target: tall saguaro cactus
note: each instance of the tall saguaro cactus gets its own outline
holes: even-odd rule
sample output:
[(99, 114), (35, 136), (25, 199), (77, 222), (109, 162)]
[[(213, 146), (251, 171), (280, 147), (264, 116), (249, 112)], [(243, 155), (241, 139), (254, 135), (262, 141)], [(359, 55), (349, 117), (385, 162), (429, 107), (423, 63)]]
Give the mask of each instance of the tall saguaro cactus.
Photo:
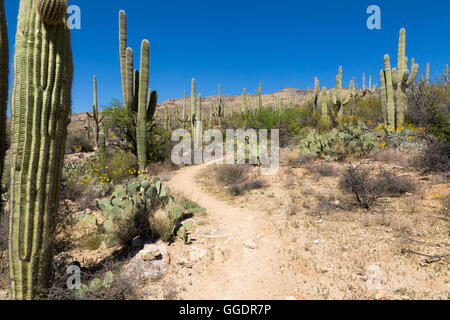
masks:
[(327, 96), (327, 91), (326, 87), (323, 87), (321, 93), (321, 114), (322, 128), (326, 129), (328, 127), (329, 123), (328, 113)]
[(381, 107), (383, 122), (386, 126), (387, 124), (387, 101), (386, 82), (386, 77), (385, 72), (384, 70), (380, 70), (380, 87), (381, 103)]
[(123, 101), (125, 106), (127, 99), (127, 93), (126, 89), (127, 85), (126, 81), (127, 77), (126, 73), (127, 67), (126, 69), (127, 63), (127, 56), (126, 52), (127, 48), (127, 28), (126, 13), (122, 9), (119, 13), (119, 44), (120, 62), (120, 66), (122, 86)]
[(195, 120), (196, 104), (195, 85), (195, 79), (192, 79), (191, 82), (191, 123), (191, 132), (193, 136), (195, 134), (194, 129), (195, 131)]
[(93, 84), (94, 100), (92, 108), (92, 113), (87, 112), (87, 116), (92, 119), (93, 119), (94, 128), (94, 136), (96, 147), (99, 147), (99, 141), (100, 123), (102, 122), (102, 118), (100, 118), (98, 111), (98, 103), (97, 84), (97, 80), (95, 75), (94, 74), (93, 80)]
[(148, 40), (143, 40), (141, 46), (141, 56), (140, 67), (139, 82), (137, 121), (136, 136), (137, 144), (138, 164), (140, 170), (144, 170), (147, 165), (147, 121), (148, 123), (147, 114), (148, 107), (147, 100), (148, 96), (149, 74), (149, 51), (150, 49)]
[(52, 260), (52, 234), (54, 230), (54, 218), (57, 210), (59, 182), (62, 169), (67, 128), (71, 106), (71, 89), (73, 74), (73, 67), (70, 31), (67, 26), (67, 0), (20, 0), (14, 61), (14, 82), (11, 101), (12, 123), (12, 144), (10, 205), (9, 260), (12, 299), (33, 299), (38, 297), (41, 289), (47, 285), (50, 265)]
[(419, 65), (414, 63), (414, 59), (411, 60), (411, 73), (407, 67), (408, 59), (405, 55), (406, 51), (406, 30), (402, 28), (399, 35), (398, 54), (398, 64), (397, 69), (393, 68), (391, 71), (392, 76), (392, 80), (395, 92), (396, 107), (395, 128), (401, 128), (404, 123), (405, 113), (407, 110), (407, 99), (406, 92), (407, 88), (411, 86), (414, 82), (418, 72)]
[(7, 106), (8, 94), (9, 54), (9, 46), (8, 39), (6, 18), (4, 6), (4, 0), (0, 0), (0, 182), (1, 184), (4, 163), (6, 138), (6, 112)]
[(345, 95), (342, 88), (342, 77), (343, 73), (342, 66), (339, 66), (339, 69), (338, 74), (336, 77), (336, 88), (331, 91), (330, 94), (330, 100), (334, 107), (334, 116), (340, 121), (343, 119), (344, 115), (344, 109), (346, 106), (350, 101), (351, 96), (349, 92), (348, 91)]
[(242, 95), (242, 112), (244, 115), (247, 114), (247, 101), (246, 90), (244, 87)]

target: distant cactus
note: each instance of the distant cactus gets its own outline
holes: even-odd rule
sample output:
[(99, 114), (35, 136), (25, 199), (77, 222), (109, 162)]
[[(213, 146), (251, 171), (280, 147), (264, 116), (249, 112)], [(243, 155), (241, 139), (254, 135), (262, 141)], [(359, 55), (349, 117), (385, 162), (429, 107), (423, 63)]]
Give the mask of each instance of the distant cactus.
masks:
[(344, 95), (342, 88), (342, 66), (340, 66), (338, 74), (336, 77), (336, 88), (330, 91), (330, 100), (334, 108), (333, 113), (335, 119), (333, 120), (339, 122), (343, 119), (344, 115), (344, 110), (350, 101), (351, 97), (349, 91)]
[(244, 115), (247, 114), (247, 101), (246, 90), (244, 87), (242, 95), (242, 106), (241, 111)]
[(191, 124), (191, 131), (192, 135), (194, 135), (195, 129), (195, 122), (196, 102), (195, 83), (195, 79), (192, 79), (191, 82), (191, 118), (190, 116)]
[(387, 100), (386, 81), (386, 75), (384, 70), (381, 70), (380, 73), (380, 87), (381, 103), (381, 107), (383, 122), (386, 126), (388, 122), (387, 118)]
[(385, 55), (384, 60), (384, 64), (385, 68), (384, 72), (385, 78), (385, 83), (386, 103), (386, 107), (387, 125), (391, 127), (391, 128), (395, 128), (396, 123), (395, 118), (396, 120), (396, 110), (394, 102), (394, 93), (392, 75), (390, 62), (389, 55)]
[(321, 114), (322, 128), (326, 129), (329, 125), (328, 111), (327, 98), (327, 91), (326, 87), (323, 87), (321, 93), (322, 97), (321, 98)]
[(88, 142), (90, 139), (91, 128), (90, 125), (90, 119), (88, 115), (87, 114), (86, 112), (86, 117), (84, 121), (85, 137)]
[(426, 66), (426, 73), (425, 84), (427, 85), (429, 84), (430, 74), (430, 63), (427, 63)]
[(448, 85), (448, 80), (449, 70), (448, 65), (446, 65), (445, 77), (445, 81)]
[(315, 107), (317, 107), (319, 105), (321, 97), (320, 83), (317, 76), (314, 79), (314, 89), (312, 94), (307, 97), (306, 102), (307, 104), (311, 105), (311, 104)]
[[(58, 200), (58, 192), (64, 155), (64, 148), (71, 109), (71, 92), (73, 73), (73, 67), (70, 31), (66, 23), (66, 13), (62, 13), (61, 6), (67, 8), (67, 0), (20, 0), (14, 61), (15, 72), (11, 103), (12, 125), (12, 145), (13, 155), (11, 161), (11, 174), (10, 205), (9, 260), (12, 298), (20, 300), (25, 299), (36, 299), (48, 282), (53, 253), (53, 240)], [(41, 9), (36, 11), (38, 4)]]
[(3, 170), (6, 145), (6, 115), (8, 96), (9, 56), (9, 48), (7, 28), (6, 18), (4, 6), (4, 0), (0, 0), (0, 182), (1, 184)]
[(92, 108), (92, 113), (87, 112), (88, 117), (92, 119), (93, 120), (94, 128), (94, 135), (95, 143), (96, 147), (100, 147), (99, 140), (100, 124), (103, 120), (104, 119), (99, 116), (98, 109), (98, 105), (97, 84), (97, 80), (95, 75), (94, 74), (93, 81), (94, 101)]

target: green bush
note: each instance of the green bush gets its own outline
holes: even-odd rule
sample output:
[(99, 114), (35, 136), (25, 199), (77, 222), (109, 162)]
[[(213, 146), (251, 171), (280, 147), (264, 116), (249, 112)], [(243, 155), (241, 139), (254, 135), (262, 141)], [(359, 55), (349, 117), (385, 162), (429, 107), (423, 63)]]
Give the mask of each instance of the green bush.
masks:
[(431, 84), (426, 84), (424, 81), (415, 83), (409, 90), (407, 95), (408, 101), (408, 110), (406, 114), (407, 121), (417, 127), (423, 128), (427, 133), (432, 135), (439, 139), (445, 143), (450, 144), (450, 86), (443, 80), (441, 80)]
[(339, 130), (335, 128), (329, 132), (324, 134), (320, 134), (314, 130), (304, 139), (300, 143), (299, 148), (302, 154), (307, 156), (309, 155), (323, 158), (329, 161), (339, 161), (348, 158), (357, 158), (366, 156), (371, 154), (378, 149), (377, 136), (372, 131), (371, 133), (363, 122), (358, 122), (358, 127), (353, 127), (347, 126)]
[[(137, 140), (136, 136), (137, 118), (137, 114), (133, 111), (123, 107), (114, 99), (109, 106), (102, 113), (104, 123), (109, 129), (110, 133), (110, 138), (109, 143), (127, 152), (130, 152), (137, 157)], [(149, 121), (147, 127), (148, 161), (159, 161), (163, 160), (169, 156), (171, 151), (170, 146), (170, 134), (158, 121)]]

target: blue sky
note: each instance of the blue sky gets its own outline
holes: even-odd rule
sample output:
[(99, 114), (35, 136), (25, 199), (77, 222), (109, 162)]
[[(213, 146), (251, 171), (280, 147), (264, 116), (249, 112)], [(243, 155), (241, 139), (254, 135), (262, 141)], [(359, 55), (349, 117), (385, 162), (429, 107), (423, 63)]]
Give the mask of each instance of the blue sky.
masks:
[[(73, 112), (89, 111), (92, 104), (92, 76), (97, 74), (100, 106), (106, 104), (113, 98), (122, 99), (118, 47), (118, 13), (120, 9), (126, 10), (128, 19), (128, 44), (135, 51), (135, 68), (139, 63), (140, 41), (146, 37), (150, 42), (150, 87), (159, 92), (160, 101), (183, 96), (184, 89), (189, 93), (191, 79), (196, 78), (198, 91), (204, 96), (216, 95), (218, 82), (222, 85), (223, 94), (240, 94), (245, 86), (250, 93), (262, 82), (263, 94), (287, 88), (312, 88), (314, 76), (318, 76), (322, 86), (334, 87), (338, 66), (343, 65), (345, 86), (354, 75), (361, 87), (362, 73), (371, 74), (379, 84), (379, 71), (383, 66), (383, 56), (386, 52), (392, 55), (396, 65), (398, 33), (402, 26), (407, 29), (407, 56), (416, 58), (423, 73), (427, 62), (431, 62), (431, 75), (437, 75), (450, 61), (450, 21), (448, 17), (450, 2), (442, 0), (417, 1), (409, 0), (370, 0), (311, 1), (285, 0), (270, 1), (239, 0), (216, 1), (192, 0), (139, 1), (99, 0), (69, 0), (69, 4), (75, 4), (81, 8), (82, 20), (81, 30), (72, 30), (72, 41), (75, 69), (73, 89)], [(12, 55), (19, 0), (7, 0), (6, 5)], [(380, 6), (382, 15), (382, 30), (370, 30), (366, 28), (367, 7), (373, 4)]]

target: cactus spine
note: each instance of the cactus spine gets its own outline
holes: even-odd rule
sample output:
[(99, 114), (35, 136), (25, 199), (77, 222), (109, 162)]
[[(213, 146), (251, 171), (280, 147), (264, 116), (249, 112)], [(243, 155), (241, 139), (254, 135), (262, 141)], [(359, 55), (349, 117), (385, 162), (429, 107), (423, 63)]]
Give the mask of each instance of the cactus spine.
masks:
[(66, 23), (66, 13), (57, 21), (53, 19), (51, 24), (46, 24), (39, 18), (45, 15), (47, 22), (50, 17), (36, 10), (38, 4), (44, 5), (47, 10), (57, 9), (62, 5), (67, 6), (67, 0), (20, 0), (14, 61), (14, 69), (15, 73), (11, 104), (13, 136), (12, 143), (13, 156), (11, 162), (10, 227), (8, 249), (12, 299), (33, 299), (38, 297), (42, 288), (47, 285), (52, 256), (52, 234), (54, 230), (54, 219), (57, 207), (59, 182), (63, 163), (64, 149), (71, 106), (71, 91), (73, 68), (70, 32)]
[(4, 162), (5, 153), (6, 145), (6, 115), (8, 95), (9, 54), (9, 46), (8, 39), (6, 18), (4, 6), (4, 0), (0, 0), (0, 182), (1, 184)]
[(94, 99), (92, 109), (92, 113), (87, 113), (88, 117), (92, 119), (93, 119), (94, 127), (94, 136), (96, 148), (100, 146), (99, 141), (100, 123), (102, 122), (102, 118), (99, 117), (98, 109), (98, 105), (97, 84), (97, 80), (95, 75), (94, 74), (93, 81)]

